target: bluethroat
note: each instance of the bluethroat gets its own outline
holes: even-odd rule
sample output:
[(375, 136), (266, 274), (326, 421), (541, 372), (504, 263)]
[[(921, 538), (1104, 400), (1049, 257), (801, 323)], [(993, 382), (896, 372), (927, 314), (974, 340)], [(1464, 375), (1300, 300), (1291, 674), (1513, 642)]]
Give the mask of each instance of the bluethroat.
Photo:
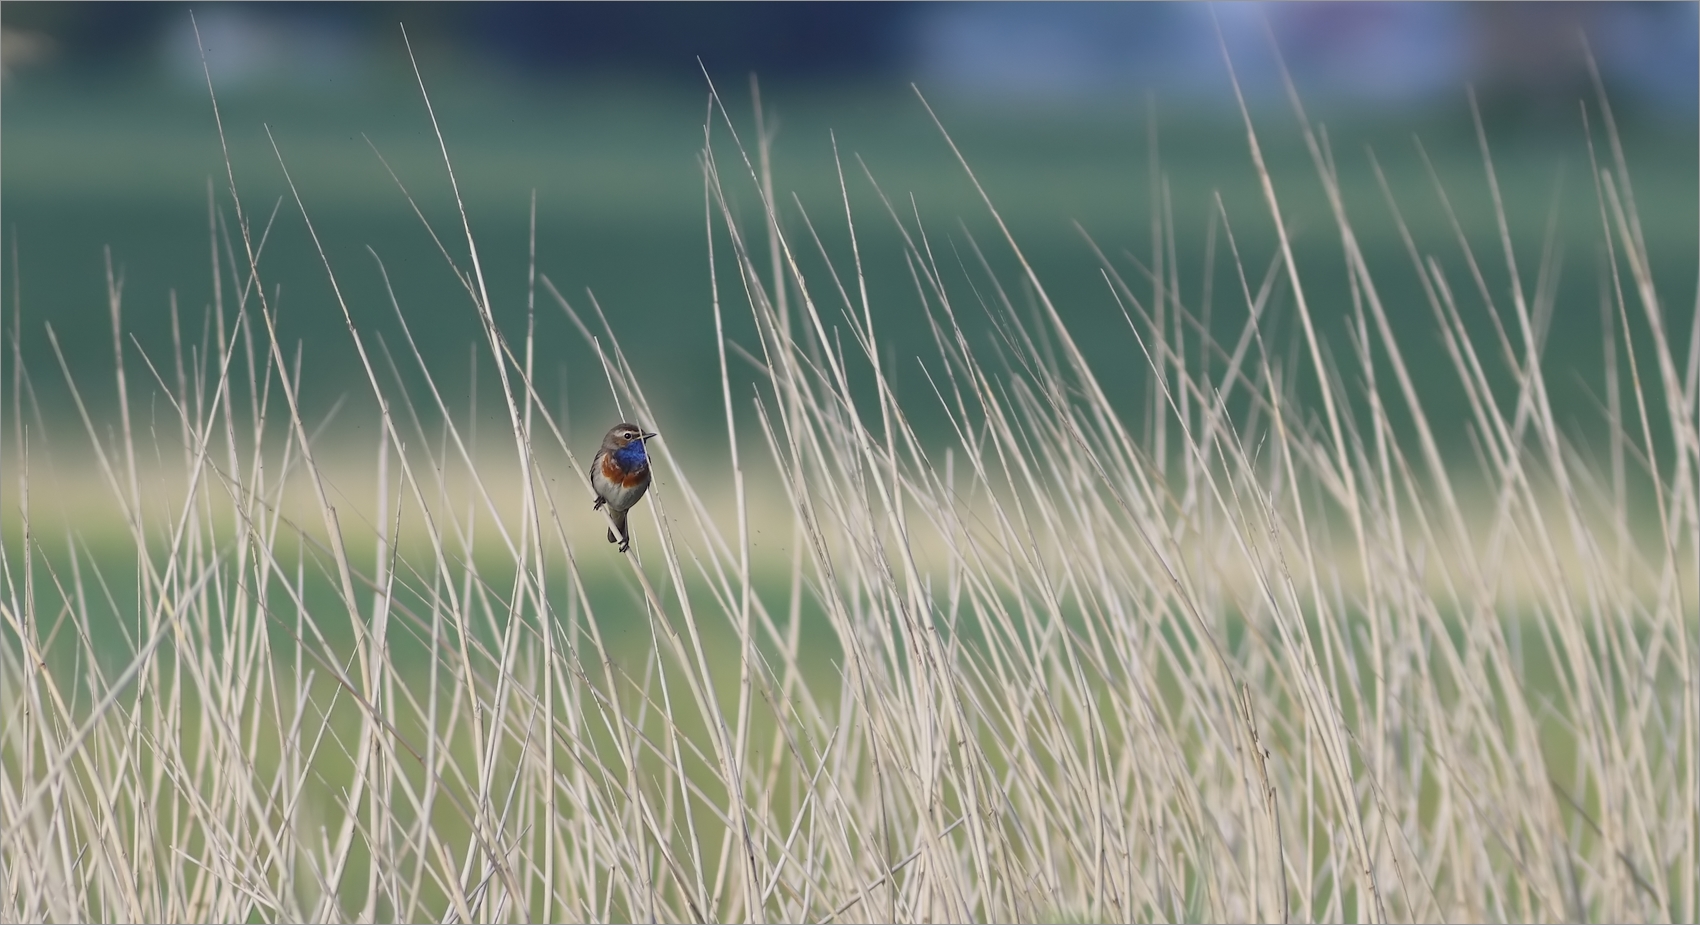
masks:
[(647, 491), (651, 483), (651, 474), (644, 441), (656, 437), (657, 433), (645, 433), (634, 424), (622, 422), (608, 431), (590, 466), (589, 474), (592, 486), (597, 495), (593, 510), (607, 506), (615, 528), (607, 533), (608, 542), (619, 543), (620, 552), (629, 550), (630, 538), (627, 522), (628, 512)]

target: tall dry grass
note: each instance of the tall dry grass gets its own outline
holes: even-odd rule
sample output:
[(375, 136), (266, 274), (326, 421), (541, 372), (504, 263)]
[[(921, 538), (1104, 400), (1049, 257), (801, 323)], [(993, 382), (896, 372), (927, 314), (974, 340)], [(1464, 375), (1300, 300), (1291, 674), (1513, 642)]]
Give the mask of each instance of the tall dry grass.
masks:
[[(11, 344), (7, 533), (0, 576), (0, 917), (9, 920), (1116, 920), (1129, 919), (1694, 920), (1700, 918), (1696, 388), (1700, 325), (1677, 331), (1653, 278), (1609, 108), (1589, 107), (1610, 335), (1606, 445), (1580, 445), (1556, 424), (1541, 347), (1553, 292), (1524, 293), (1503, 211), (1495, 249), (1404, 239), (1452, 364), (1412, 368), (1354, 236), (1325, 141), (1296, 109), (1335, 219), (1352, 288), (1343, 341), (1312, 313), (1249, 115), (1246, 138), (1281, 245), (1274, 255), (1241, 254), (1224, 205), (1218, 226), (1248, 320), (1233, 342), (1216, 342), (1161, 262), (1138, 280), (1104, 269), (1154, 389), (1140, 412), (1103, 388), (1011, 233), (981, 246), (1014, 256), (1013, 281), (980, 252), (969, 302), (916, 209), (890, 198), (885, 216), (852, 215), (846, 169), (844, 223), (893, 222), (907, 240), (914, 304), (872, 305), (857, 251), (823, 254), (840, 273), (804, 275), (815, 226), (777, 197), (765, 126), (746, 139), (720, 110), (703, 148), (707, 237), (736, 278), (710, 278), (717, 332), (726, 312), (751, 312), (760, 342), (742, 347), (719, 336), (726, 457), (659, 453), (660, 486), (636, 513), (634, 554), (618, 561), (628, 599), (591, 593), (609, 559), (575, 449), (535, 385), (536, 337), (496, 326), (469, 227), (436, 230), (486, 333), (508, 427), (474, 434), (411, 343), (377, 344), (349, 321), (376, 404), (372, 456), (354, 462), (327, 449), (299, 408), (303, 360), (276, 339), (257, 223), (228, 175), (228, 224), (216, 224), (211, 349), (151, 358), (123, 345), (120, 292), (112, 287), (117, 419), (81, 414), (87, 442), (51, 457), (27, 380), (52, 371)], [(599, 318), (538, 279), (544, 310), (564, 309), (603, 357), (613, 395), (635, 420), (658, 425), (636, 366)], [(936, 335), (922, 397), (897, 398), (880, 340), (882, 315), (919, 309)], [(1428, 248), (1444, 245), (1513, 269), (1507, 291), (1447, 274)], [(1296, 363), (1263, 341), (1267, 307), (1285, 290), (1304, 337)], [(1422, 397), (1443, 376), (1468, 394), (1467, 420), (1434, 420)], [(949, 432), (916, 434), (909, 414), (921, 400), (943, 404)], [(731, 365), (761, 370), (755, 401), (733, 391)], [(1443, 454), (1444, 431), (1473, 439), (1473, 461)], [(400, 368), (426, 377), (429, 400), (408, 400)], [(755, 531), (789, 538), (778, 555), (756, 548)], [(975, 345), (982, 311), (998, 336), (992, 351)]]

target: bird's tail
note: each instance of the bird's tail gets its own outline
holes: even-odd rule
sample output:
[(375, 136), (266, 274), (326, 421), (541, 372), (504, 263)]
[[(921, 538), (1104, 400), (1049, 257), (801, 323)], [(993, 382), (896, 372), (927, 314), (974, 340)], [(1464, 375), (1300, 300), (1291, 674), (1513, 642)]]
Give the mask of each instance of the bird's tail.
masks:
[(615, 510), (610, 505), (608, 509), (616, 529), (610, 529), (607, 533), (608, 543), (624, 543), (629, 541), (629, 532), (627, 522), (628, 512)]

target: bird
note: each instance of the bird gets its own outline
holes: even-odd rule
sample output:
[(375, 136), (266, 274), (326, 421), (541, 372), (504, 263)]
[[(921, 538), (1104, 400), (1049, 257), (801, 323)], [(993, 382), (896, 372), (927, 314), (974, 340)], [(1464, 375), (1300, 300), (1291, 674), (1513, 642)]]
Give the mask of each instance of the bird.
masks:
[(621, 422), (609, 430), (593, 459), (589, 471), (591, 485), (596, 494), (593, 510), (599, 510), (606, 505), (618, 534), (611, 528), (607, 534), (609, 543), (618, 543), (620, 552), (629, 551), (630, 539), (627, 518), (629, 510), (641, 499), (651, 485), (651, 473), (644, 442), (655, 437), (658, 433), (646, 432), (630, 422)]

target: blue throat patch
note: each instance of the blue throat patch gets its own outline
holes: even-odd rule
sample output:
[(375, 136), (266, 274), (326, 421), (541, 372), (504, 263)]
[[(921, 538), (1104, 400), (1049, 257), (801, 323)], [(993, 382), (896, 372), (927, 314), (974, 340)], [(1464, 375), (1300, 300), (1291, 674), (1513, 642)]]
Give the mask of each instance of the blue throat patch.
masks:
[(647, 457), (642, 439), (635, 439), (623, 447), (614, 451), (611, 455), (615, 462), (624, 470), (633, 471), (647, 466)]

